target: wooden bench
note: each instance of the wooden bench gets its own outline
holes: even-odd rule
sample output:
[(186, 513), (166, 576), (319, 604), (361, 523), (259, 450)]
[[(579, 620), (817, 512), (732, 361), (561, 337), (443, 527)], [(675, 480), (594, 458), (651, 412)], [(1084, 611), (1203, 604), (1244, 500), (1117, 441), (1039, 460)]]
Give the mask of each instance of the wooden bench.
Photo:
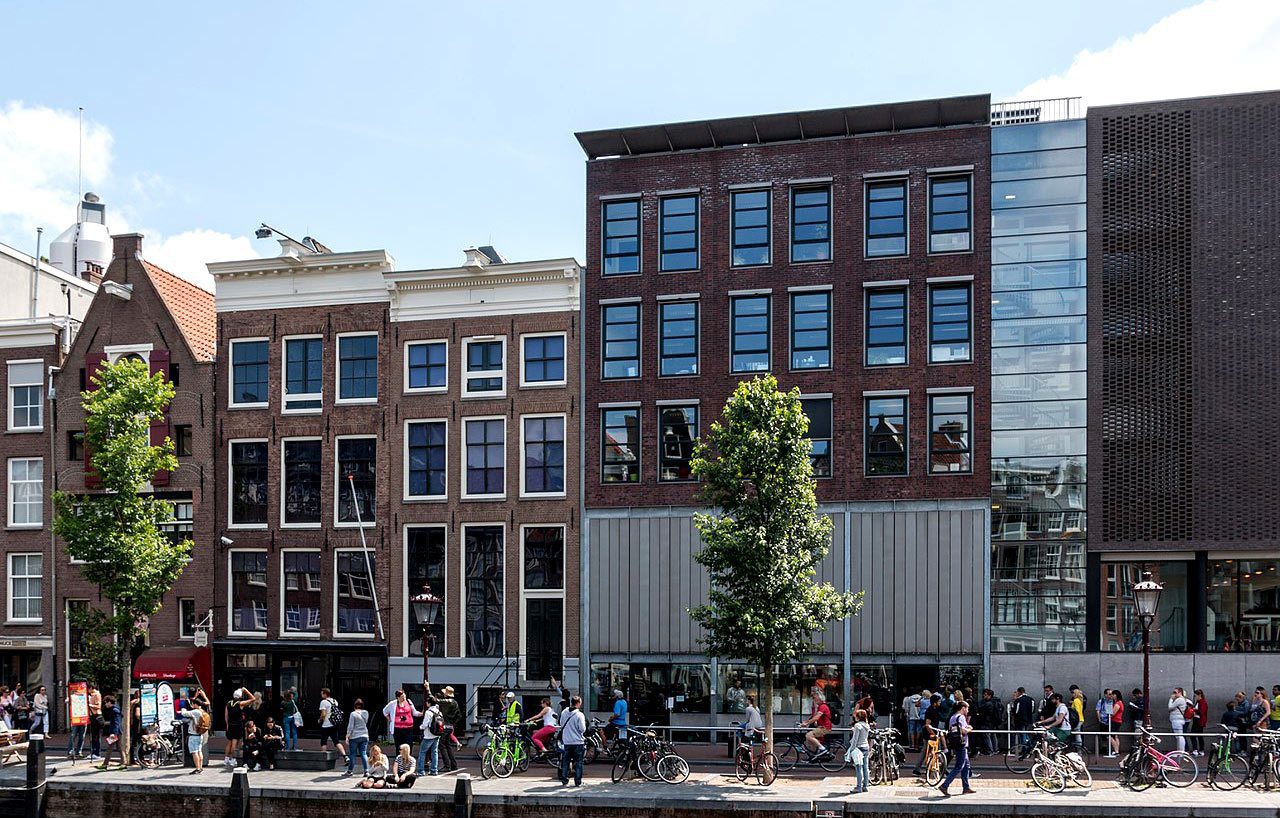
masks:
[(10, 730), (0, 729), (0, 765), (6, 764), (15, 759), (21, 762), (25, 762), (28, 743), (26, 730)]

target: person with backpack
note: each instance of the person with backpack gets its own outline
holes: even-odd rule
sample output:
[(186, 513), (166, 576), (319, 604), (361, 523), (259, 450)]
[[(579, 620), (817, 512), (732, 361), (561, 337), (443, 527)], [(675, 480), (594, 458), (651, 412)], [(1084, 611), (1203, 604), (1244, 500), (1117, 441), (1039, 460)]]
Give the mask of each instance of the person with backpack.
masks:
[(192, 700), (188, 700), (185, 707), (179, 711), (178, 718), (188, 721), (187, 745), (186, 749), (192, 759), (194, 768), (190, 775), (202, 773), (204, 764), (204, 737), (211, 725), (211, 719), (208, 713)]
[(1038, 720), (1037, 725), (1046, 728), (1059, 742), (1068, 743), (1071, 737), (1070, 718), (1070, 710), (1067, 705), (1063, 703), (1061, 694), (1055, 692), (1050, 695), (1048, 702), (1050, 706), (1050, 714)]
[(571, 708), (560, 714), (560, 740), (564, 747), (560, 765), (559, 776), (562, 786), (567, 786), (571, 768), (574, 776), (574, 787), (581, 786), (585, 745), (585, 735), (587, 731), (587, 722), (582, 710), (582, 700), (580, 696), (572, 696)]
[(416, 776), (420, 777), (428, 772), (432, 776), (438, 775), (439, 765), (439, 744), (445, 725), (442, 712), (435, 697), (427, 692), (425, 702), (427, 706), (421, 720), (422, 741), (418, 752)]
[(962, 781), (962, 794), (972, 794), (977, 792), (970, 787), (971, 766), (968, 752), (969, 744), (969, 734), (973, 729), (968, 722), (968, 714), (969, 706), (967, 702), (962, 701), (957, 704), (953, 713), (949, 718), (947, 732), (947, 745), (954, 758), (951, 769), (939, 788), (943, 797), (950, 797), (949, 787), (958, 775)]
[(347, 760), (347, 749), (338, 737), (340, 728), (344, 719), (344, 714), (336, 700), (332, 698), (330, 689), (326, 687), (321, 689), (321, 700), (319, 704), (320, 730), (320, 749), (324, 751), (329, 743)]
[(454, 752), (454, 746), (461, 746), (461, 742), (457, 739), (456, 733), (459, 726), (465, 728), (461, 709), (455, 697), (455, 692), (453, 686), (445, 686), (442, 690), (442, 696), (437, 700), (443, 718), (444, 728), (437, 750), (441, 763), (442, 769), (446, 772), (457, 771), (458, 765)]
[(298, 729), (302, 720), (301, 711), (296, 703), (294, 690), (290, 689), (284, 693), (281, 706), (283, 727), (284, 743), (283, 749), (290, 751), (297, 750)]

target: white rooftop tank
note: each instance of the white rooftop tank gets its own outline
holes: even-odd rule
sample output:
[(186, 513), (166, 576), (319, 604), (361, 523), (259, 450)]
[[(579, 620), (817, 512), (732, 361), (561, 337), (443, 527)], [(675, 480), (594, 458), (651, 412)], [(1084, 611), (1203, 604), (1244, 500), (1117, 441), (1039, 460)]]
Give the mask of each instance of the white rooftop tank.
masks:
[(78, 222), (67, 229), (50, 244), (49, 260), (52, 265), (64, 272), (85, 279), (99, 280), (110, 262), (112, 254), (112, 240), (105, 222), (105, 206), (94, 193), (86, 193), (78, 206)]

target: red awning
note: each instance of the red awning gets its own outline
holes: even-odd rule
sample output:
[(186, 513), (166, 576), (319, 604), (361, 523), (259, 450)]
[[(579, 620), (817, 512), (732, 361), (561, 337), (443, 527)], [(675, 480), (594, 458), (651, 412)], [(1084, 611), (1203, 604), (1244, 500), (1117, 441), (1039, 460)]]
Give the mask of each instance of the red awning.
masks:
[(186, 647), (150, 648), (144, 651), (134, 663), (133, 677), (137, 680), (175, 681), (193, 681), (208, 691), (212, 680), (212, 664), (211, 647), (198, 648), (193, 646)]

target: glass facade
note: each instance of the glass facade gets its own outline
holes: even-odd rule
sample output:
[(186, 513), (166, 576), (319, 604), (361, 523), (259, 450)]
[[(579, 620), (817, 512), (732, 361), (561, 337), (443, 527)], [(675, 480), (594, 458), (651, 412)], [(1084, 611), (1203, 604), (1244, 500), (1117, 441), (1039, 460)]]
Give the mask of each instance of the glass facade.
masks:
[[(998, 652), (1043, 652), (1082, 651), (1086, 648), (1086, 511), (1085, 507), (1086, 443), (1085, 120), (1071, 120), (996, 127), (992, 131), (992, 535), (991, 650)], [(1103, 650), (1127, 650), (1132, 639), (1129, 581), (1112, 596), (1102, 593)], [(1185, 603), (1178, 622), (1170, 621), (1164, 629), (1164, 649), (1185, 649), (1187, 624)], [(1103, 565), (1118, 583), (1129, 563)], [(1180, 581), (1185, 591), (1188, 576), (1183, 565)]]

